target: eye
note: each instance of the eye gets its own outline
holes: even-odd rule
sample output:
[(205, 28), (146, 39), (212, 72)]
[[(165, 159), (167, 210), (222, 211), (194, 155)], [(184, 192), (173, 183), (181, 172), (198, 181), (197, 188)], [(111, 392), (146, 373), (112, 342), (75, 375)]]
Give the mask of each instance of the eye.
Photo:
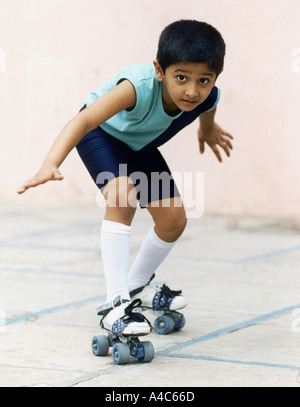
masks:
[(184, 82), (186, 79), (187, 78), (183, 75), (178, 75), (177, 78), (179, 81), (180, 82)]
[(207, 85), (209, 83), (209, 79), (205, 78), (201, 78), (199, 81), (201, 85)]

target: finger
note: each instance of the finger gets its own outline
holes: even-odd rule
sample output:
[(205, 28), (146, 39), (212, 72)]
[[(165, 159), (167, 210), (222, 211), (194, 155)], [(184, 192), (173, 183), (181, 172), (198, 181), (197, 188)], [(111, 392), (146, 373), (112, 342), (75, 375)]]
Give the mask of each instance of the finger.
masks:
[(200, 140), (200, 153), (203, 154), (204, 154), (205, 150), (205, 143), (204, 142)]
[(33, 178), (25, 183), (17, 192), (20, 194), (24, 193), (27, 190), (31, 188), (33, 188), (46, 183), (49, 181), (61, 181), (65, 178), (64, 177), (60, 172), (61, 171), (57, 171), (50, 177), (37, 177)]
[(228, 140), (224, 138), (223, 137), (223, 142), (225, 142), (230, 149), (233, 150), (233, 146), (230, 140)]
[(19, 188), (17, 191), (18, 194), (23, 194), (26, 190), (27, 189), (23, 186), (24, 187)]
[(226, 142), (221, 142), (223, 143), (219, 143), (220, 147), (224, 150), (227, 156), (230, 157), (230, 150)]
[(221, 163), (223, 162), (222, 157), (217, 147), (213, 147), (212, 149), (217, 158), (220, 163)]
[(25, 183), (19, 190), (24, 192), (30, 188), (37, 187), (37, 186), (42, 184), (46, 182), (47, 181), (39, 178), (33, 178)]
[(22, 194), (26, 192), (29, 188), (34, 187), (34, 185), (32, 185), (32, 184), (28, 182), (28, 183), (25, 184), (17, 190), (18, 195), (19, 194)]
[(36, 187), (47, 182), (47, 180), (46, 179), (38, 178), (33, 178), (25, 183), (17, 192), (20, 194), (21, 194), (27, 191), (28, 189)]
[(61, 171), (58, 171), (54, 173), (53, 180), (57, 180), (60, 181), (64, 179), (64, 176), (59, 172)]
[(31, 187), (32, 187), (32, 182), (29, 181), (25, 183), (18, 191), (18, 193), (23, 193), (28, 189)]
[(226, 131), (222, 130), (222, 134), (231, 139), (232, 140), (234, 140), (234, 138), (231, 134)]

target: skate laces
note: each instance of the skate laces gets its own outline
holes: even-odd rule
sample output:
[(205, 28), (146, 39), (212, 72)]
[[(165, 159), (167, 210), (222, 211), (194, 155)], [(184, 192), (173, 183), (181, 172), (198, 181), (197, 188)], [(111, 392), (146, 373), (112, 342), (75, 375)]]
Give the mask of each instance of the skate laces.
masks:
[[(142, 314), (135, 311), (134, 310), (139, 307), (141, 307), (142, 302), (140, 299), (136, 299), (129, 305), (124, 309), (124, 316), (115, 321), (112, 327), (112, 333), (116, 335), (117, 336), (122, 337), (124, 329), (131, 323), (136, 322), (140, 323), (147, 322), (150, 328), (150, 332), (153, 330), (152, 326), (149, 320)], [(102, 327), (103, 318), (100, 324)]]
[(145, 316), (139, 313), (134, 311), (135, 308), (141, 307), (142, 303), (143, 302), (139, 299), (135, 299), (125, 310), (125, 315), (122, 319), (123, 321), (125, 320), (129, 322), (142, 322), (146, 321), (150, 322), (145, 318)]
[(169, 298), (173, 298), (182, 294), (182, 290), (178, 291), (171, 290), (169, 287), (164, 284), (161, 288), (161, 293), (165, 295)]
[(170, 289), (169, 287), (164, 284), (162, 287), (156, 287), (161, 291), (158, 291), (154, 297), (153, 302), (153, 310), (169, 310), (172, 302), (175, 297), (181, 295), (183, 291), (175, 291)]

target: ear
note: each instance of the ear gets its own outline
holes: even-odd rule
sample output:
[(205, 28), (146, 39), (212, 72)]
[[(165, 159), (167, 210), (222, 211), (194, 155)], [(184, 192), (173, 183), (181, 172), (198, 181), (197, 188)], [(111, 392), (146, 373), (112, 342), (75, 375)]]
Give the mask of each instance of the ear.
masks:
[(164, 78), (165, 75), (164, 74), (163, 70), (158, 61), (159, 60), (154, 60), (153, 63), (155, 68), (157, 79), (160, 82), (162, 82)]

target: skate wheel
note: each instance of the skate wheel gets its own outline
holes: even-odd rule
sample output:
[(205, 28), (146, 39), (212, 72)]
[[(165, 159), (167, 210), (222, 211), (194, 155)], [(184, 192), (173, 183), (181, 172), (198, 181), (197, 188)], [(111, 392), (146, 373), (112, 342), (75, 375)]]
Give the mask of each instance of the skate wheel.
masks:
[(161, 335), (166, 335), (174, 331), (175, 325), (175, 321), (170, 317), (166, 315), (162, 315), (155, 320), (154, 326), (157, 333)]
[(127, 364), (129, 363), (131, 354), (130, 353), (130, 349), (128, 345), (122, 343), (118, 343), (114, 345), (112, 351), (112, 356), (115, 364), (120, 365)]
[(147, 363), (151, 362), (154, 358), (155, 354), (155, 351), (152, 343), (150, 342), (142, 342), (138, 345), (141, 346), (143, 349), (143, 356), (137, 359), (141, 363)]
[(94, 355), (98, 357), (103, 356), (107, 356), (109, 351), (109, 339), (105, 336), (97, 336), (92, 339), (92, 350)]
[(185, 325), (186, 324), (186, 320), (184, 316), (182, 315), (179, 320), (175, 323), (175, 327), (174, 330), (177, 331), (181, 330)]

